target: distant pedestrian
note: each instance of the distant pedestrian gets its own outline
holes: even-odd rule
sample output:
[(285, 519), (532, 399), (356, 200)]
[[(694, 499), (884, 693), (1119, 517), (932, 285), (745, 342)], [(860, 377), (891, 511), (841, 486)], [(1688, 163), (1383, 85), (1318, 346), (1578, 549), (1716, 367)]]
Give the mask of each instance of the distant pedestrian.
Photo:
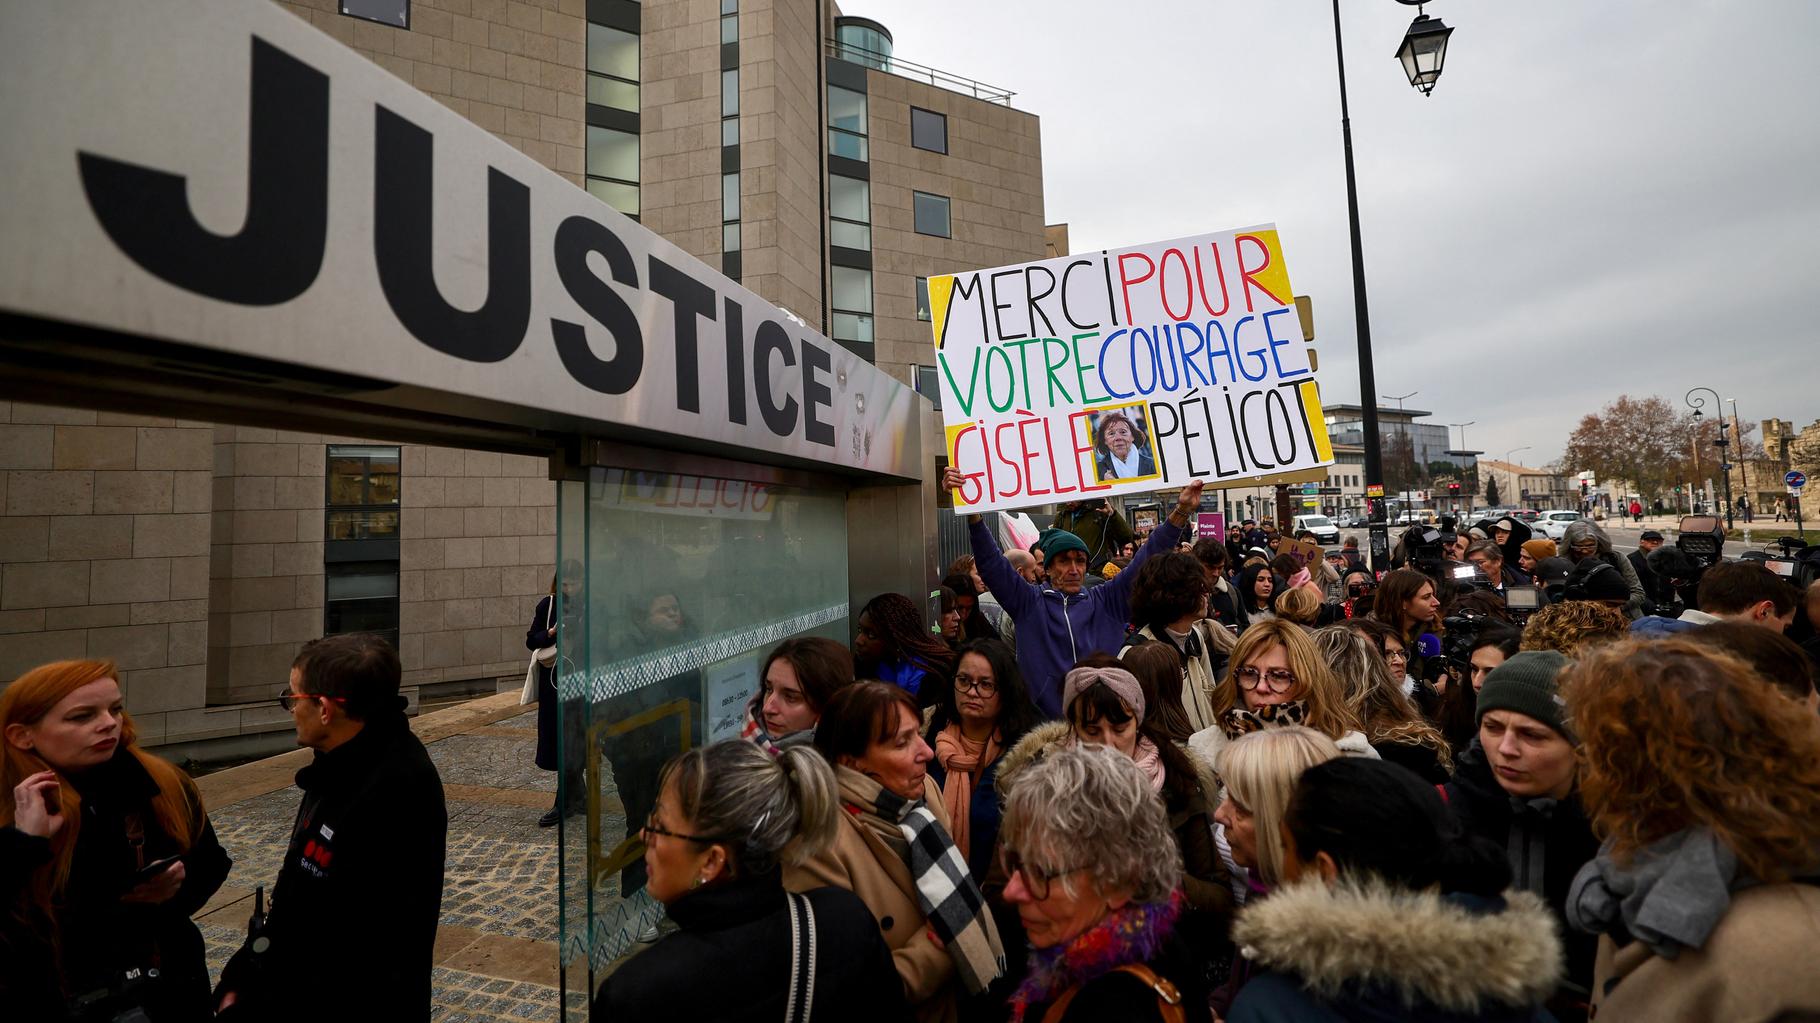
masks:
[(1785, 506), (1783, 500), (1779, 498), (1774, 502), (1774, 521), (1779, 522), (1785, 521)]
[(1637, 499), (1633, 498), (1629, 506), (1629, 511), (1631, 516), (1636, 522), (1641, 523), (1643, 516), (1643, 509), (1641, 504)]
[[(0, 970), (0, 1004), (8, 1021), (66, 1020), (65, 1009), (74, 998), (105, 999), (94, 1003), (97, 1019), (149, 1019), (156, 1022), (206, 1019), (211, 1002), (203, 939), (190, 917), (219, 889), (232, 864), (215, 837), (194, 782), (173, 764), (139, 749), (132, 718), (125, 712), (115, 664), (99, 660), (58, 661), (21, 673), (0, 696)], [(121, 997), (105, 997), (131, 971), (156, 966), (161, 974)]]
[[(560, 723), (567, 724), (569, 757), (573, 765), (561, 779), (551, 807), (538, 820), (539, 827), (553, 827), (561, 821), (565, 795), (571, 812), (583, 804), (581, 750), (584, 732), (580, 700), (573, 703), (566, 723), (559, 709), (560, 697), (556, 686), (557, 660), (553, 655), (547, 664), (539, 656), (536, 713), (537, 739), (534, 764), (542, 770), (554, 772), (562, 770), (561, 755), (563, 744), (559, 737)], [(563, 613), (558, 613), (558, 575), (552, 575), (550, 592), (536, 605), (526, 637), (526, 648), (534, 653), (545, 650), (556, 653), (564, 621), (576, 621), (581, 584), (580, 567), (576, 562), (571, 572), (561, 579)]]
[(291, 712), (299, 744), (315, 750), (314, 760), (296, 774), (302, 797), (263, 930), (235, 954), (223, 971), (217, 993), (222, 1020), (297, 1021), (322, 1019), (324, 1004), (305, 996), (315, 978), (331, 978), (343, 991), (359, 993), (359, 1017), (377, 1020), (427, 1022), (431, 1011), (431, 976), (444, 877), (448, 817), (440, 775), (404, 714), (399, 656), (391, 644), (373, 634), (344, 634), (309, 642), (294, 661), (283, 703)]

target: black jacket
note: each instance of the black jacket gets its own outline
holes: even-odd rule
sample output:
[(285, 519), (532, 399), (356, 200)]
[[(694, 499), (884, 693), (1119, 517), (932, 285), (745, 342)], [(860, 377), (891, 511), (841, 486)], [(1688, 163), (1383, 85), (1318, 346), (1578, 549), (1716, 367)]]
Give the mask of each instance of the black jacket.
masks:
[(1532, 800), (1521, 802), (1512, 799), (1497, 782), (1480, 743), (1476, 740), (1456, 758), (1456, 774), (1443, 790), (1450, 808), (1467, 832), (1479, 835), (1507, 850), (1513, 870), (1513, 888), (1537, 891), (1555, 916), (1564, 939), (1567, 982), (1582, 990), (1589, 990), (1597, 947), (1597, 936), (1574, 930), (1565, 921), (1567, 894), (1579, 869), (1596, 855), (1600, 845), (1581, 806), (1577, 792), (1560, 801)]
[(301, 995), (297, 980), (327, 970), (338, 990), (360, 993), (360, 1016), (391, 1021), (427, 1021), (430, 1015), (431, 971), (443, 884), (447, 826), (443, 787), (436, 767), (400, 712), (370, 720), (357, 736), (298, 771), (295, 781), (304, 794), (273, 894), (266, 932), (271, 948), (261, 955), (242, 948), (224, 971), (221, 987), (249, 1001), (241, 1018), (277, 1021), (324, 1018), (325, 1004)]
[(130, 833), (142, 830), (144, 866), (180, 853), (177, 840), (160, 827), (150, 803), (159, 788), (140, 762), (123, 745), (109, 762), (69, 781), (81, 795), (81, 819), (64, 899), (56, 911), (55, 931), (62, 950), (60, 966), (49, 950), (50, 933), (43, 926), (23, 927), (10, 911), (41, 878), (35, 872), (52, 860), (52, 841), (27, 835), (13, 827), (0, 828), (0, 897), (9, 909), (0, 912), (0, 1002), (8, 1019), (57, 1018), (42, 1014), (61, 1011), (68, 998), (106, 987), (128, 969), (157, 966), (162, 977), (146, 1007), (156, 1023), (204, 1018), (209, 1008), (209, 981), (202, 936), (190, 917), (220, 888), (232, 864), (203, 812), (200, 797), (186, 781), (189, 810), (201, 826), (188, 851), (181, 852), (186, 878), (174, 898), (156, 906), (121, 902), (142, 862)]
[[(592, 1016), (600, 1020), (771, 1021), (784, 1019), (793, 962), (789, 916), (780, 874), (774, 873), (689, 893), (666, 908), (680, 928), (609, 975), (595, 994)], [(816, 931), (815, 990), (810, 1019), (906, 1021), (912, 1020), (890, 952), (870, 911), (856, 895), (843, 889), (824, 887), (808, 891)]]

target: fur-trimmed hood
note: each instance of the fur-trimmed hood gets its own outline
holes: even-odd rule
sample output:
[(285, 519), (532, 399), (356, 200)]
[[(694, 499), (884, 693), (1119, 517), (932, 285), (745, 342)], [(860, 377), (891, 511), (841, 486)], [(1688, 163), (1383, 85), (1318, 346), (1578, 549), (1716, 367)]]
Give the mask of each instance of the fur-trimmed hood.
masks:
[(1563, 953), (1556, 922), (1539, 897), (1527, 892), (1507, 891), (1502, 907), (1494, 900), (1395, 889), (1381, 882), (1341, 882), (1331, 887), (1314, 880), (1286, 886), (1244, 909), (1233, 925), (1232, 937), (1242, 954), (1258, 968), (1294, 976), (1307, 993), (1322, 1000), (1376, 999), (1399, 1002), (1406, 1011), (1422, 1008), (1463, 1015), (1541, 1004), (1555, 989), (1563, 973)]
[(1049, 721), (1032, 728), (1007, 752), (1000, 759), (997, 776), (997, 786), (1001, 803), (1006, 799), (1018, 774), (1022, 769), (1061, 745), (1070, 734), (1070, 728), (1065, 721)]

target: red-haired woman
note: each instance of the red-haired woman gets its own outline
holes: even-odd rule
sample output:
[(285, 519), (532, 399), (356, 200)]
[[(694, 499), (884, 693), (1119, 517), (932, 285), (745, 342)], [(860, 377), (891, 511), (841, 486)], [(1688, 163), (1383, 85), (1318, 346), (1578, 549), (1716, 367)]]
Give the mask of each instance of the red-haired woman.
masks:
[(189, 918), (221, 885), (232, 863), (217, 841), (193, 782), (176, 767), (139, 749), (132, 719), (125, 713), (114, 664), (86, 660), (50, 663), (20, 675), (0, 696), (0, 901), (0, 1002), (10, 1020), (62, 1019), (71, 1001), (120, 984), (135, 969), (141, 979), (97, 1018), (109, 1019), (137, 1004), (153, 1021), (205, 1019), (210, 1015), (210, 990), (202, 937)]
[(1592, 986), (1593, 1014), (1602, 1021), (1788, 1020), (1820, 1018), (1820, 976), (1811, 967), (1812, 938), (1820, 925), (1820, 730), (1807, 703), (1790, 699), (1733, 657), (1692, 639), (1624, 641), (1593, 649), (1564, 673), (1561, 685), (1574, 726), (1580, 732), (1581, 798), (1605, 844), (1577, 876), (1567, 901), (1567, 919), (1580, 930), (1601, 934)]

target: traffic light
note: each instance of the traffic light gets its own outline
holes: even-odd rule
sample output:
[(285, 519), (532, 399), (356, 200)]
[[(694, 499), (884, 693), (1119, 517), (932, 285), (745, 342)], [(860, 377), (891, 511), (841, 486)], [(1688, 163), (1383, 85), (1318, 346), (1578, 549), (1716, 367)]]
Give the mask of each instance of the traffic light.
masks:
[(1584, 479), (1580, 483), (1580, 489), (1582, 496), (1585, 496), (1589, 493), (1588, 484)]
[(1456, 482), (1448, 484), (1450, 494), (1457, 496), (1462, 486)]

